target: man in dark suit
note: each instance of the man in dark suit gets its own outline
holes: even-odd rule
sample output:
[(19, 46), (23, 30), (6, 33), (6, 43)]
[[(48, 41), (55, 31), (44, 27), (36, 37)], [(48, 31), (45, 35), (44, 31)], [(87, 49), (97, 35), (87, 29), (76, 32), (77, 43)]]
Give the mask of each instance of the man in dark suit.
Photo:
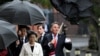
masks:
[(48, 56), (47, 52), (47, 48), (46, 50), (47, 46), (46, 44), (48, 43), (46, 42), (47, 38), (46, 36), (47, 34), (44, 29), (44, 25), (40, 24), (42, 25), (38, 25), (37, 27), (38, 29), (39, 39), (38, 37), (38, 42), (41, 44), (43, 51), (44, 56)]
[(73, 49), (72, 48), (72, 46), (71, 39), (69, 38), (65, 38), (67, 37), (63, 34), (58, 34), (59, 28), (59, 24), (56, 22), (52, 24), (51, 27), (51, 33), (47, 35), (47, 39), (48, 45), (47, 43), (48, 47), (49, 53), (48, 52), (49, 56), (64, 56), (63, 49), (64, 47), (69, 50)]
[(24, 43), (28, 42), (27, 34), (28, 28), (27, 26), (22, 25), (19, 27), (18, 34), (18, 40), (11, 44), (9, 48), (10, 48), (13, 55), (14, 56), (19, 56), (21, 49)]

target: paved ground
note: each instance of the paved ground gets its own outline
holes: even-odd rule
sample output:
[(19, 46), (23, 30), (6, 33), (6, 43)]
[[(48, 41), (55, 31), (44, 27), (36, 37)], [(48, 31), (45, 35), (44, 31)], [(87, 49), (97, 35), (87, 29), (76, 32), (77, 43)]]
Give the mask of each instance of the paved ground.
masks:
[[(72, 41), (73, 47), (70, 53), (70, 54), (64, 56), (75, 56), (75, 49), (78, 48), (82, 51), (80, 51), (80, 56), (85, 56), (86, 54), (86, 49), (84, 52), (82, 49), (83, 47), (87, 47), (88, 46), (88, 42), (89, 38), (72, 38)], [(92, 56), (97, 56), (97, 52), (92, 51), (91, 54), (92, 52)]]

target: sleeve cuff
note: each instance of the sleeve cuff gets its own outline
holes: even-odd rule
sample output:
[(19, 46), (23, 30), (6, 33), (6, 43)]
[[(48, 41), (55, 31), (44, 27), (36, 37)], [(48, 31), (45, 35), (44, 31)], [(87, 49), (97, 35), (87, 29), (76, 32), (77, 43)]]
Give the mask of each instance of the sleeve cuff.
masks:
[(65, 43), (67, 43), (71, 42), (71, 39), (69, 38), (65, 38)]
[(48, 43), (49, 48), (50, 46), (50, 44), (52, 43)]

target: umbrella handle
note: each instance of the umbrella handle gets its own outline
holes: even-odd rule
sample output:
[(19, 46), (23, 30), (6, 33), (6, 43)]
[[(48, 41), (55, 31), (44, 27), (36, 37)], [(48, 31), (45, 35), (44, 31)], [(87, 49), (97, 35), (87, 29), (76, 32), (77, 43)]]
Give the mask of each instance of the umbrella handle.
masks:
[(64, 24), (63, 21), (58, 32), (56, 33), (59, 34), (60, 34)]

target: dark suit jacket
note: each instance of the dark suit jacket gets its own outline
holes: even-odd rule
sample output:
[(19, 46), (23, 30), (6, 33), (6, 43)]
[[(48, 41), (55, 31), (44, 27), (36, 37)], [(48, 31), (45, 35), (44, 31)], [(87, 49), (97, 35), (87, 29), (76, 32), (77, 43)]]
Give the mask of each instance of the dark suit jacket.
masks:
[[(65, 40), (66, 36), (62, 34), (57, 36), (59, 37), (58, 38), (56, 47), (55, 49), (52, 43), (50, 46), (48, 46), (49, 53), (53, 51), (55, 51), (55, 55), (58, 56), (64, 56), (63, 49), (64, 47), (69, 50), (73, 49), (72, 48), (72, 43), (71, 42), (67, 43), (65, 43)], [(52, 34), (48, 34), (47, 39), (48, 43), (53, 39)]]
[(41, 44), (43, 51), (44, 56), (48, 56), (47, 50), (48, 52), (47, 48), (48, 46), (47, 45), (47, 41), (46, 43), (47, 39), (47, 35), (46, 37), (47, 34), (45, 33), (43, 37), (42, 38), (43, 38), (41, 42), (41, 37), (38, 39), (38, 42)]
[[(20, 36), (18, 39), (20, 42), (21, 43), (17, 46), (16, 47), (16, 42), (12, 43), (9, 47), (13, 56), (19, 56), (21, 49), (23, 45), (22, 41), (20, 40)], [(27, 36), (25, 39), (25, 43), (28, 42)]]

